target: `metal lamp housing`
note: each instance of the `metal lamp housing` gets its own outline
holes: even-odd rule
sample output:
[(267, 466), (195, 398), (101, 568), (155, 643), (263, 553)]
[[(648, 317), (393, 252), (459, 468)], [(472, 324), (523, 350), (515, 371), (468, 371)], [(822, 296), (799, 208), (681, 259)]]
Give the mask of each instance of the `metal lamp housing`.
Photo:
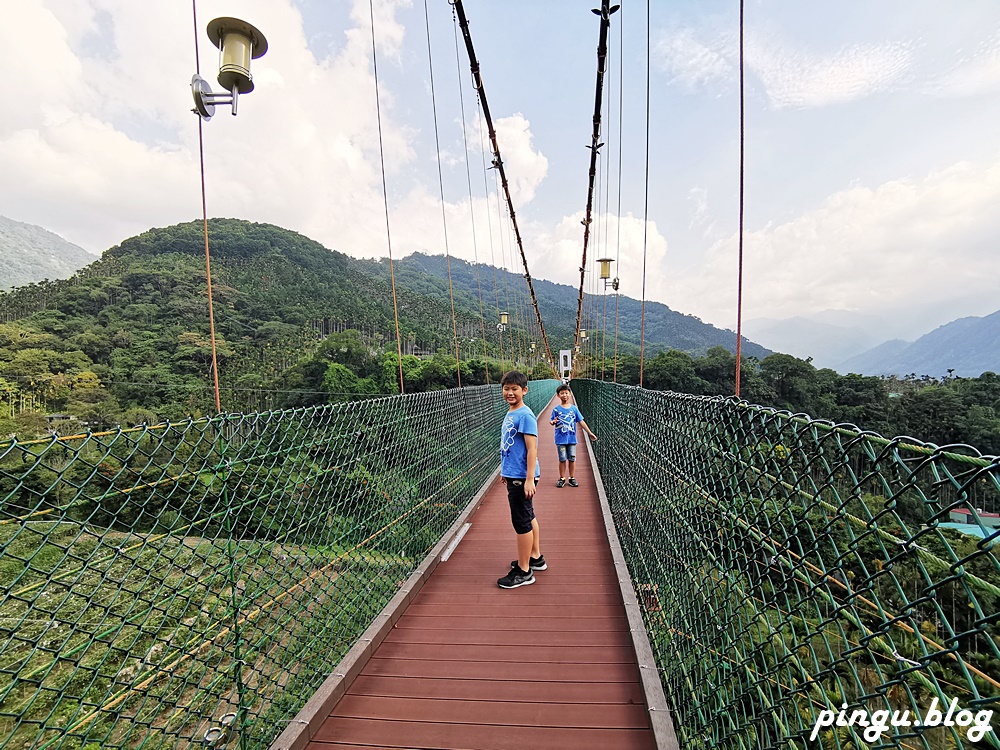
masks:
[(220, 85), (229, 92), (235, 87), (241, 95), (253, 91), (254, 87), (250, 71), (250, 61), (264, 55), (267, 50), (267, 41), (263, 34), (252, 25), (239, 19), (228, 17), (221, 17), (213, 20), (208, 24), (207, 31), (209, 38), (220, 51), (220, 67), (217, 79)]
[(600, 258), (597, 262), (601, 264), (600, 273), (600, 279), (606, 280), (611, 278), (610, 271), (610, 265), (614, 260), (610, 258)]
[(218, 81), (226, 90), (222, 93), (214, 93), (207, 81), (196, 73), (192, 78), (191, 87), (195, 105), (194, 111), (207, 120), (214, 116), (216, 104), (230, 104), (233, 116), (237, 114), (238, 95), (253, 92), (254, 86), (250, 72), (250, 61), (264, 55), (268, 49), (267, 40), (259, 30), (247, 22), (232, 17), (219, 17), (208, 23), (207, 31), (209, 38), (220, 51), (220, 65)]

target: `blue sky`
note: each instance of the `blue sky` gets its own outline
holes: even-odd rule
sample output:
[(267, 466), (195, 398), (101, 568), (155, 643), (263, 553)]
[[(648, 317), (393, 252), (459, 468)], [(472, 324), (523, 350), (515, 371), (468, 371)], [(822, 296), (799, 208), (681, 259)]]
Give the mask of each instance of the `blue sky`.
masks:
[[(992, 0), (810, 3), (773, 0), (746, 1), (746, 198), (744, 319), (783, 318), (840, 309), (864, 317), (883, 336), (914, 337), (959, 316), (988, 314), (999, 308), (1000, 238), (1000, 6)], [(92, 0), (20, 0), (6, 9), (0, 38), (0, 100), (17, 103), (0, 113), (0, 215), (44, 226), (95, 253), (147, 228), (199, 218), (197, 131), (187, 88), (194, 66), (191, 4)], [(623, 294), (640, 296), (643, 235), (646, 239), (648, 297), (722, 327), (735, 327), (739, 129), (736, 1), (652, 2), (651, 29), (649, 224), (643, 226), (647, 4), (625, 0), (612, 25), (599, 196), (593, 253), (619, 256)], [(271, 49), (253, 65), (257, 91), (242, 99), (238, 118), (221, 113), (205, 126), (209, 214), (282, 224), (352, 256), (386, 255), (367, 0), (197, 0), (202, 71), (211, 81), (217, 60), (203, 29), (213, 16), (239, 15), (265, 31)], [(466, 6), (533, 276), (576, 285), (579, 276), (599, 25), (591, 0), (467, 0)], [(396, 255), (444, 249), (423, 0), (374, 1), (393, 248)], [(457, 64), (451, 6), (444, 0), (427, 0), (449, 247), (458, 258), (503, 261), (510, 235), (501, 236), (492, 171), (483, 175), (480, 127), (463, 48)], [(464, 86), (466, 144), (458, 94)]]

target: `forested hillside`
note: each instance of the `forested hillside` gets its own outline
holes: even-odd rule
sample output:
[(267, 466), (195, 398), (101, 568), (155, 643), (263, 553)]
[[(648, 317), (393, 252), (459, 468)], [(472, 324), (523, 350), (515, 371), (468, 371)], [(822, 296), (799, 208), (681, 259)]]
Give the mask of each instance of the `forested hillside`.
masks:
[[(59, 414), (92, 427), (201, 414), (213, 405), (204, 243), (200, 221), (146, 231), (106, 251), (102, 258), (66, 280), (34, 283), (0, 296), (0, 397), (7, 407), (2, 432), (37, 433), (45, 427), (41, 414)], [(281, 227), (220, 218), (210, 222), (214, 305), (223, 409), (250, 410), (317, 403), (335, 396), (398, 391), (394, 314), (387, 261), (358, 261)], [(539, 364), (542, 345), (529, 357), (528, 342), (533, 321), (523, 276), (482, 266), (485, 325), (480, 319), (480, 303), (474, 265), (452, 261), (456, 293), (455, 315), (466, 383), (486, 382), (483, 330), (492, 378), (514, 359), (527, 369)], [(456, 386), (452, 315), (443, 257), (416, 256), (397, 265), (397, 297), (407, 390)], [(726, 334), (687, 317), (667, 312), (704, 330), (700, 339), (681, 329), (657, 330), (658, 311), (646, 310), (651, 353), (669, 344), (702, 352)], [(575, 291), (561, 286), (558, 306), (543, 304), (543, 314), (556, 320), (553, 348), (571, 346)], [(502, 345), (495, 328), (498, 305), (511, 313), (511, 326)], [(540, 281), (539, 287), (549, 296), (556, 285)], [(503, 297), (499, 304), (492, 285), (496, 277)]]
[[(679, 349), (695, 355), (704, 355), (711, 348), (719, 346), (735, 352), (735, 333), (702, 322), (699, 318), (674, 311), (662, 303), (646, 301), (646, 351), (649, 356), (666, 349)], [(451, 276), (456, 293), (474, 309), (478, 309), (480, 288), (485, 310), (512, 307), (514, 303), (508, 290), (515, 284), (524, 284), (522, 275), (482, 266), (477, 278), (476, 265), (459, 260), (451, 259)], [(573, 347), (579, 288), (532, 278), (546, 331), (555, 354), (557, 349)], [(397, 281), (437, 297), (448, 297), (446, 258), (416, 253), (396, 263)], [(618, 324), (619, 346), (621, 353), (639, 353), (641, 325), (641, 301), (622, 295), (619, 299)], [(610, 339), (614, 334), (614, 295), (610, 290), (605, 299), (604, 295), (585, 295), (583, 327), (592, 330), (606, 325)], [(772, 352), (744, 337), (742, 354), (760, 359)], [(385, 264), (374, 264), (369, 268), (373, 274), (389, 274)]]
[[(176, 419), (203, 413), (211, 407), (211, 360), (203, 234), (199, 221), (146, 232), (106, 251), (103, 257), (68, 280), (31, 284), (0, 296), (0, 397), (8, 408), (5, 432), (16, 431), (10, 423), (17, 416), (20, 432), (37, 433), (43, 426), (40, 414), (64, 412), (93, 427), (164, 418)], [(368, 349), (393, 328), (392, 298), (387, 283), (361, 269), (358, 262), (295, 233), (277, 227), (234, 220), (212, 220), (210, 230), (218, 355), (224, 408), (243, 410), (325, 400), (323, 379), (331, 361), (350, 354), (329, 331), (357, 328)], [(430, 348), (451, 339), (451, 310), (436, 299), (400, 288), (398, 296), (405, 337), (411, 349)], [(382, 377), (348, 390), (392, 390), (394, 363), (387, 384)], [(463, 326), (471, 326), (473, 311), (459, 308), (456, 315)], [(320, 367), (302, 368), (318, 356)]]
[[(70, 279), (29, 285), (0, 296), (0, 433), (32, 438), (52, 429), (64, 434), (201, 415), (214, 410), (203, 235), (200, 221), (149, 231), (125, 241)], [(227, 411), (257, 411), (397, 392), (399, 374), (388, 263), (353, 259), (298, 234), (270, 225), (220, 219), (209, 222), (222, 408)], [(1000, 382), (992, 372), (977, 378), (881, 378), (838, 374), (784, 354), (771, 354), (747, 342), (742, 370), (742, 396), (750, 401), (862, 427), (889, 435), (904, 434), (940, 443), (966, 442), (992, 454), (1000, 451)], [(542, 378), (551, 374), (539, 355), (527, 350), (532, 318), (522, 276), (483, 266), (451, 261), (464, 385), (495, 381), (512, 362)], [(397, 299), (402, 333), (402, 368), (407, 392), (457, 386), (451, 307), (443, 257), (415, 255), (396, 264)], [(660, 305), (647, 305), (645, 387), (707, 395), (732, 395), (736, 384), (732, 336)], [(622, 297), (620, 311), (621, 357), (600, 359), (595, 349), (581, 359), (582, 375), (638, 385), (638, 302)], [(570, 287), (535, 281), (554, 351), (571, 346), (576, 292)], [(503, 360), (495, 327), (497, 308), (510, 309), (512, 328), (504, 335)], [(480, 321), (480, 285), (486, 322)], [(484, 359), (482, 330), (488, 342)]]

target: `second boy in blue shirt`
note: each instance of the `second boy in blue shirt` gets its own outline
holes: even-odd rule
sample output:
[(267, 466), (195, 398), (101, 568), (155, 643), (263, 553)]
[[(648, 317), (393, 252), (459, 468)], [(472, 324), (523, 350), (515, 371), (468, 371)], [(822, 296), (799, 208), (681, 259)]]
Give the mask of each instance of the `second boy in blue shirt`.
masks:
[(568, 465), (568, 482), (570, 486), (577, 487), (578, 483), (574, 476), (575, 468), (577, 437), (576, 425), (579, 423), (590, 437), (596, 441), (597, 437), (585, 422), (581, 413), (575, 405), (570, 403), (571, 391), (568, 385), (563, 384), (558, 387), (556, 392), (561, 404), (554, 407), (550, 416), (550, 424), (555, 425), (555, 442), (558, 452), (560, 467), (560, 476), (556, 487), (563, 488), (567, 482), (567, 463)]

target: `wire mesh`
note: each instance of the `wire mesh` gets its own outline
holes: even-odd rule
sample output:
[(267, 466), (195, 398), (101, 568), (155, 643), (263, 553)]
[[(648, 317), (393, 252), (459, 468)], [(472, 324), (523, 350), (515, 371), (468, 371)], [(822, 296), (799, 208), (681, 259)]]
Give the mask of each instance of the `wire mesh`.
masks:
[[(374, 399), (291, 411), (239, 414), (141, 428), (0, 444), (0, 748), (107, 748), (212, 746), (267, 747), (333, 669), (498, 466), (499, 426), (507, 406), (496, 385)], [(552, 397), (557, 381), (534, 381), (526, 400), (536, 412)]]
[[(729, 399), (690, 396), (576, 379), (572, 388), (588, 424), (603, 437), (594, 446), (612, 511), (683, 748), (947, 748), (1000, 747), (994, 733), (975, 728), (990, 725), (1000, 689), (998, 536), (1000, 532), (1000, 461), (966, 446), (939, 447), (907, 438), (886, 439), (876, 434)], [(947, 526), (953, 517), (969, 522), (962, 531)]]

